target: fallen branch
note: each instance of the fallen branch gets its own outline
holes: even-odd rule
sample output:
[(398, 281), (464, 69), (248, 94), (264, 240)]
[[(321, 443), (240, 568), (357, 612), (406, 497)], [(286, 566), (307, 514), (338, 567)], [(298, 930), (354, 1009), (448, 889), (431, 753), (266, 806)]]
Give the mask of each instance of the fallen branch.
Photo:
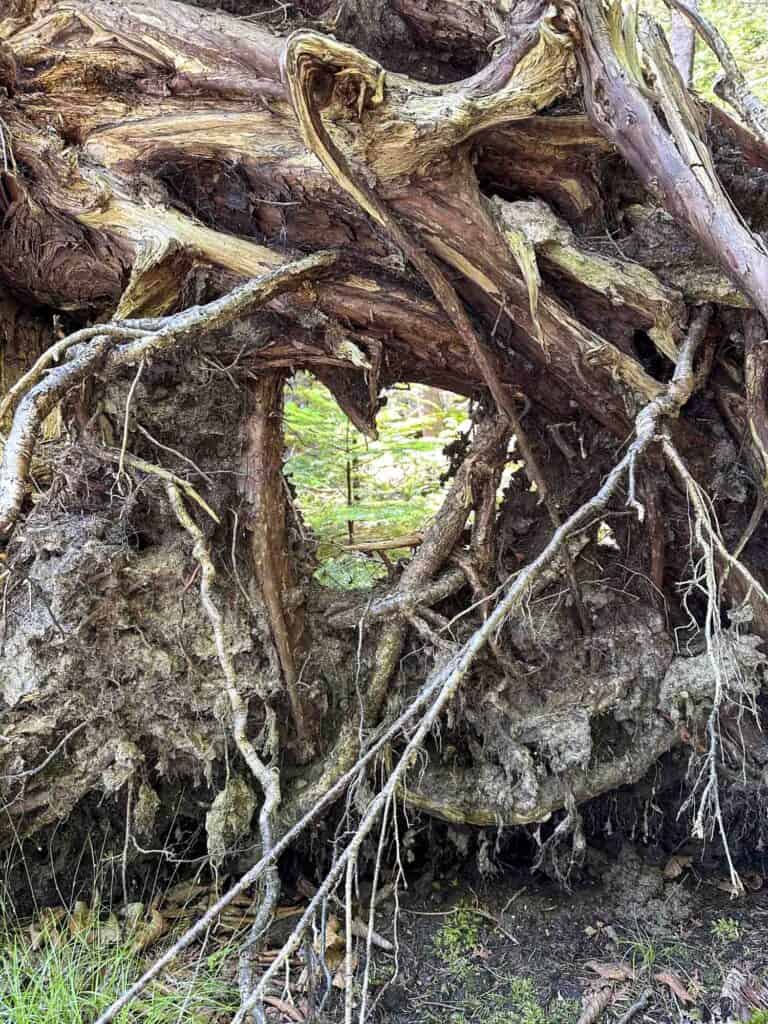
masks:
[(430, 607), (441, 602), (459, 590), (467, 582), (463, 570), (452, 570), (417, 591), (414, 590), (403, 592), (398, 589), (365, 605), (356, 604), (349, 608), (329, 611), (327, 622), (330, 627), (337, 629), (353, 629), (359, 625), (361, 618), (368, 624), (399, 614), (405, 616), (411, 614), (421, 607)]
[(343, 544), (343, 551), (366, 553), (374, 553), (402, 548), (411, 548), (419, 546), (423, 540), (423, 533), (419, 532), (409, 534), (389, 539), (369, 540)]
[(16, 410), (11, 430), (5, 443), (0, 471), (0, 537), (10, 532), (21, 510), (37, 437), (43, 422), (67, 392), (101, 367), (114, 342), (111, 337), (99, 336), (87, 348), (76, 355), (67, 363), (53, 370), (21, 399)]

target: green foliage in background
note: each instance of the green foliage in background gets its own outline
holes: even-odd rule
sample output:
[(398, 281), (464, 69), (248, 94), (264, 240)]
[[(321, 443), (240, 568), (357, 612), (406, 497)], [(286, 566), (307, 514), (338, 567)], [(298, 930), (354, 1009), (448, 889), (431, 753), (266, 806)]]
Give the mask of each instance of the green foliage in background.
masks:
[[(731, 49), (752, 90), (768, 102), (768, 9), (765, 0), (700, 0), (700, 10), (717, 28)], [(720, 69), (716, 58), (705, 44), (699, 40), (697, 44), (694, 84), (701, 93), (712, 99), (711, 86)]]
[[(699, 0), (699, 10), (718, 30), (732, 51), (753, 92), (768, 103), (768, 6), (765, 0)], [(712, 90), (712, 85), (721, 68), (717, 59), (704, 42), (698, 37), (694, 69), (694, 87), (706, 99), (719, 103)], [(656, 17), (665, 28), (669, 25), (670, 16), (664, 0), (647, 0), (646, 8)]]
[[(286, 401), (285, 426), (287, 456), (286, 472), (295, 489), (298, 506), (319, 540), (320, 581), (335, 586), (365, 586), (386, 570), (378, 559), (343, 551), (351, 522), (354, 540), (391, 539), (422, 529), (439, 507), (444, 489), (440, 479), (448, 466), (443, 450), (469, 422), (468, 400), (419, 385), (391, 390), (378, 417), (379, 439), (369, 440), (350, 423), (326, 388), (305, 373), (295, 377)], [(349, 504), (349, 483), (353, 500)]]

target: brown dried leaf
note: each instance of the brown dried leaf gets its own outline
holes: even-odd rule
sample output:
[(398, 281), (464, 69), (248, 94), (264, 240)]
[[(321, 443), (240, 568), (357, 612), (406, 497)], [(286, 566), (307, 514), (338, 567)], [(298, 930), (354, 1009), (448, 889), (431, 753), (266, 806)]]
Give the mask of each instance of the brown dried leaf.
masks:
[(633, 980), (635, 976), (634, 971), (628, 964), (617, 962), (608, 962), (608, 963), (591, 960), (584, 965), (606, 980), (615, 981), (624, 981)]
[(47, 942), (57, 947), (64, 940), (59, 926), (66, 913), (63, 907), (56, 908), (46, 908), (42, 910), (39, 916), (28, 928), (31, 949), (35, 951)]
[(691, 866), (693, 858), (691, 856), (677, 855), (673, 855), (668, 861), (663, 871), (663, 876), (665, 880), (673, 880), (678, 878), (683, 874), (685, 870)]
[[(341, 956), (341, 961), (335, 974), (332, 983), (335, 988), (342, 990), (346, 990), (346, 974), (345, 970), (344, 955)], [(352, 962), (352, 970), (355, 971), (357, 966), (357, 957), (353, 955)]]
[(89, 905), (83, 901), (77, 901), (73, 909), (69, 919), (69, 930), (72, 935), (81, 935), (92, 930), (95, 923), (95, 916)]
[(678, 976), (670, 972), (663, 972), (654, 975), (654, 980), (669, 987), (681, 1002), (693, 1004), (695, 1001), (683, 982)]
[(132, 953), (138, 953), (148, 948), (160, 939), (169, 930), (169, 924), (158, 910), (152, 908), (150, 920), (143, 922), (137, 927), (131, 949)]
[(307, 1020), (306, 1015), (299, 1011), (296, 1007), (277, 997), (271, 996), (264, 996), (265, 1003), (279, 1010), (282, 1014), (298, 1024), (302, 1024)]
[[(333, 915), (329, 915), (326, 925), (325, 936), (325, 961), (330, 971), (334, 971), (344, 958), (346, 946), (345, 936), (342, 932), (339, 920)], [(315, 942), (315, 951), (320, 955), (323, 951), (319, 936)]]

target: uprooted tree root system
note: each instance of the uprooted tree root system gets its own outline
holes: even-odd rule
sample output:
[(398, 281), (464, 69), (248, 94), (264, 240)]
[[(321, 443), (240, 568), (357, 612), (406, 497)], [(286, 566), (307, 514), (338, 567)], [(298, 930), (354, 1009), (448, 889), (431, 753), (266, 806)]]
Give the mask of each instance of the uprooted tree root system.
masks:
[[(535, 838), (534, 864), (564, 886), (583, 870), (588, 837), (611, 827), (668, 849), (693, 839), (722, 858), (734, 894), (763, 849), (768, 750), (763, 734), (768, 597), (766, 564), (768, 229), (768, 113), (749, 89), (716, 30), (685, 0), (670, 0), (684, 42), (698, 32), (721, 60), (723, 109), (696, 96), (657, 23), (631, 2), (392, 0), (239, 5), (231, 14), (168, 0), (7, 0), (0, 15), (0, 328), (3, 332), (0, 467), (2, 760), (0, 842), (26, 850), (43, 894), (71, 870), (87, 836), (106, 835), (124, 897), (148, 864), (203, 860), (216, 872), (243, 873), (101, 1018), (107, 1024), (247, 890), (258, 907), (238, 964), (241, 1003), (233, 1021), (263, 1020), (272, 985), (302, 949), (318, 1006), (331, 982), (322, 942), (330, 906), (339, 908), (341, 1017), (364, 1021), (370, 1008), (378, 889), (399, 882), (402, 832), (414, 820), (437, 820), (476, 838), (490, 871), (499, 837), (516, 828)], [(472, 429), (455, 444), (444, 502), (407, 559), (371, 592), (333, 592), (314, 581), (315, 546), (283, 474), (285, 383), (297, 369), (315, 374), (357, 428), (372, 437), (387, 387), (417, 381), (472, 398)], [(293, 859), (311, 857), (317, 872), (305, 905), (267, 966), (258, 958)], [(366, 876), (365, 920), (352, 912)], [(523, 468), (500, 486), (512, 458)]]

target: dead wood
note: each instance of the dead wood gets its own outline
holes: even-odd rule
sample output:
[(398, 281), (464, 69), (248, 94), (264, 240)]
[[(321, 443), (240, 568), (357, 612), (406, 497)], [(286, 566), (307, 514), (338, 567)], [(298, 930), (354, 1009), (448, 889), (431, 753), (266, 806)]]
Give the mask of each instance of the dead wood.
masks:
[[(71, 811), (96, 788), (113, 795), (156, 773), (218, 785), (233, 756), (248, 764), (263, 788), (258, 839), (263, 855), (234, 893), (273, 873), (277, 857), (386, 750), (384, 781), (367, 802), (325, 880), (265, 978), (243, 973), (243, 1020), (343, 877), (347, 888), (372, 828), (389, 817), (394, 796), (446, 820), (487, 825), (538, 822), (601, 793), (640, 779), (664, 753), (706, 734), (693, 826), (719, 821), (720, 710), (732, 694), (759, 717), (760, 636), (768, 635), (764, 515), (768, 458), (767, 380), (768, 256), (764, 239), (768, 167), (765, 115), (717, 32), (689, 0), (668, 0), (676, 12), (671, 51), (658, 26), (619, 1), (585, 3), (302, 0), (272, 26), (168, 0), (14, 0), (0, 13), (0, 429), (8, 425), (0, 470), (2, 642), (11, 653), (0, 665), (8, 744), (2, 786), (14, 831), (33, 832)], [(348, 545), (361, 552), (411, 547), (384, 587), (365, 595), (330, 594), (313, 579), (313, 543), (282, 472), (284, 385), (301, 368), (316, 374), (360, 431), (373, 438), (387, 387), (418, 381), (472, 398), (474, 429), (437, 515), (416, 534)], [(724, 66), (720, 90), (744, 124), (689, 93), (693, 28)], [(149, 726), (131, 698), (158, 672), (174, 729)], [(208, 682), (224, 673), (236, 729), (232, 753)], [(498, 488), (511, 451), (525, 464), (501, 496)], [(457, 771), (434, 736), (441, 719), (462, 767)], [(259, 744), (286, 770), (281, 792)], [(704, 655), (673, 646), (687, 629)], [(407, 774), (417, 752), (425, 761), (419, 780)], [(187, 498), (206, 513), (196, 525)], [(764, 770), (752, 759), (750, 786)]]

